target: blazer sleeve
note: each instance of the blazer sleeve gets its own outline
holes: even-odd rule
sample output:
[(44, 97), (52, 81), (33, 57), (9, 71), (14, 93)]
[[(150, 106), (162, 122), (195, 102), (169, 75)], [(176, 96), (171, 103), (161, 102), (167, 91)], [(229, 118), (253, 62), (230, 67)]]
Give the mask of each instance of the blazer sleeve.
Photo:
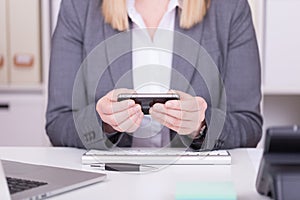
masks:
[[(102, 122), (95, 109), (95, 103), (88, 103), (84, 96), (85, 94), (83, 89), (82, 94), (82, 105), (76, 106), (72, 105), (72, 98), (75, 81), (77, 75), (80, 71), (81, 64), (84, 58), (83, 47), (83, 36), (84, 26), (72, 0), (63, 0), (62, 2), (56, 29), (52, 39), (52, 46), (50, 62), (48, 100), (48, 105), (46, 115), (46, 131), (51, 141), (54, 146), (64, 146), (84, 148), (106, 149), (113, 145), (107, 138), (106, 134), (104, 134), (100, 125)], [(78, 3), (82, 3), (86, 1), (78, 1)]]
[(250, 8), (248, 2), (245, 0), (239, 0), (230, 21), (229, 35), (227, 47), (228, 47), (227, 54), (224, 60), (224, 68), (222, 76), (226, 94), (226, 112), (220, 109), (209, 107), (206, 113), (206, 118), (208, 121), (208, 131), (210, 125), (214, 123), (210, 121), (212, 112), (215, 112), (217, 117), (226, 119), (220, 135), (216, 139), (214, 144), (214, 148), (255, 147), (261, 138), (262, 132), (262, 117), (260, 113), (261, 93), (261, 70), (257, 42), (252, 20)]

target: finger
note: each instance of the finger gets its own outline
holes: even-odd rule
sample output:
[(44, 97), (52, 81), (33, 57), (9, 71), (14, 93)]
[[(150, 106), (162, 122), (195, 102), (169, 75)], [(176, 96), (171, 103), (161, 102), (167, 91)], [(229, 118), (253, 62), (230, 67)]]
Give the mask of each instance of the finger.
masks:
[[(134, 90), (132, 90), (121, 88), (123, 89), (116, 89), (111, 91), (105, 95), (105, 96), (98, 100), (96, 107), (97, 112), (103, 114), (112, 114), (112, 111), (113, 109), (111, 105), (113, 102), (117, 102), (117, 98), (118, 94), (125, 92), (134, 92)], [(128, 104), (132, 104), (132, 101), (131, 103)]]
[(103, 102), (102, 106), (100, 108), (100, 112), (107, 115), (112, 115), (112, 114), (120, 112), (125, 111), (131, 108), (135, 105), (135, 102), (132, 100), (123, 100), (125, 101), (117, 102)]
[(153, 110), (156, 112), (176, 118), (180, 120), (186, 120), (190, 121), (191, 118), (187, 116), (187, 113), (180, 110), (168, 109), (164, 104), (156, 103), (155, 105), (154, 103)]
[(135, 113), (135, 114), (131, 116), (124, 121), (120, 124), (116, 126), (112, 126), (114, 127), (120, 131), (121, 132), (127, 132), (127, 130), (128, 130), (133, 126), (135, 125), (141, 115), (141, 113)]
[(180, 100), (184, 100), (189, 99), (194, 97), (192, 96), (191, 95), (181, 91), (177, 90), (170, 90), (170, 92), (178, 94), (180, 96)]
[[(198, 107), (204, 107), (206, 110), (207, 106), (207, 103), (204, 98), (196, 96), (197, 97), (194, 97), (187, 93), (177, 90), (170, 90), (170, 92), (177, 93), (180, 97), (180, 101), (192, 101), (196, 100), (195, 101), (198, 105)], [(176, 102), (173, 103), (176, 105)], [(172, 100), (170, 103), (172, 104)]]
[(155, 111), (152, 108), (150, 113), (153, 119), (154, 119), (163, 125), (164, 125), (170, 128), (170, 124), (171, 124), (175, 127), (181, 127), (182, 121), (180, 119), (169, 116)]
[(128, 133), (132, 133), (136, 131), (140, 126), (144, 116), (145, 115), (141, 112), (139, 117), (138, 118), (136, 122), (135, 120), (135, 123), (131, 126), (133, 127), (131, 127), (127, 130), (125, 131)]
[(140, 110), (141, 110), (140, 105), (136, 105), (128, 109), (117, 113), (107, 114), (102, 114), (101, 112), (101, 117), (102, 121), (103, 121), (108, 124), (112, 126), (116, 126), (124, 121), (128, 118), (133, 115)]
[(182, 110), (182, 111), (193, 112), (206, 110), (207, 106), (207, 104), (205, 100), (203, 98), (199, 97), (195, 97), (185, 100), (173, 100), (166, 102), (165, 106), (169, 109)]
[(154, 115), (153, 114), (153, 119), (157, 121), (168, 128), (176, 132), (181, 135), (187, 135), (191, 133), (195, 130), (195, 126), (192, 121), (186, 122), (182, 122), (179, 126), (178, 122), (177, 124), (174, 124), (168, 121), (173, 121), (171, 120), (158, 118)]
[(165, 106), (169, 109), (180, 110), (184, 111), (188, 111), (192, 112), (200, 110), (199, 109), (199, 107), (195, 99), (191, 99), (193, 100), (173, 100), (166, 102)]
[(117, 125), (121, 124), (129, 118), (137, 113), (140, 113), (141, 111), (141, 106), (139, 105), (135, 105), (135, 106), (127, 110), (125, 110), (121, 112), (115, 113), (110, 116), (110, 124), (114, 126), (119, 126)]
[(152, 111), (160, 113), (164, 115), (167, 115), (171, 117), (175, 118), (184, 122), (186, 121), (192, 123), (198, 124), (198, 123), (203, 121), (203, 119), (205, 116), (205, 111), (198, 111), (192, 112), (188, 111), (176, 110), (166, 108), (166, 106), (162, 104), (158, 104), (158, 103), (152, 107)]
[(199, 111), (192, 112), (184, 111), (180, 110), (168, 109), (162, 104), (156, 104), (153, 106), (153, 110), (156, 112), (173, 117), (183, 121), (200, 121), (201, 113), (203, 112)]
[(150, 113), (153, 118), (154, 119), (163, 125), (177, 132), (180, 131), (182, 132), (183, 130), (183, 133), (192, 132), (195, 130), (197, 130), (201, 123), (200, 122), (200, 117), (198, 112), (196, 113), (191, 113), (191, 119), (193, 120), (182, 120), (173, 117), (156, 111), (152, 108), (150, 109)]

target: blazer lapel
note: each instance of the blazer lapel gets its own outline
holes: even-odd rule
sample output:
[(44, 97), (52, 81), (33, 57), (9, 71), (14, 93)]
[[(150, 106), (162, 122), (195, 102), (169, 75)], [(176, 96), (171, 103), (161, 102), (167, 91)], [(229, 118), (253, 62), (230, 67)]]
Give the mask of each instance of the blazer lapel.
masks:
[(109, 65), (108, 69), (115, 88), (124, 88), (133, 89), (132, 61), (132, 39), (130, 31), (120, 32), (112, 28), (109, 24), (105, 23), (104, 28), (104, 32), (106, 51), (106, 56), (108, 60)]
[(190, 29), (184, 29), (180, 28), (180, 12), (178, 7), (176, 11), (174, 31), (174, 38), (173, 57), (172, 66), (171, 89), (182, 90), (180, 91), (186, 92), (190, 89), (189, 87), (193, 77), (193, 75), (196, 71), (195, 69), (197, 61), (199, 54), (198, 54), (200, 46), (200, 42), (203, 34), (203, 27), (202, 23), (195, 26)]

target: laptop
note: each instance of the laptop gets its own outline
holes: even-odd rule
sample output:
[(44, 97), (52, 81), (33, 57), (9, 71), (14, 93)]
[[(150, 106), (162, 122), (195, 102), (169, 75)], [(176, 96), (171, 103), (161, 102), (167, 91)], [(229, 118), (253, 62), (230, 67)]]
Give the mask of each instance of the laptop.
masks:
[(76, 189), (102, 181), (106, 178), (106, 174), (89, 172), (82, 171), (62, 168), (38, 165), (16, 162), (12, 161), (0, 160), (0, 200), (6, 200), (10, 199), (14, 200), (25, 199), (43, 199)]
[(152, 165), (231, 165), (231, 157), (230, 153), (226, 150), (206, 151), (190, 151), (186, 149), (182, 148), (163, 148), (159, 149), (153, 148), (115, 148), (108, 150), (90, 150), (84, 153), (82, 157), (82, 164), (87, 165), (91, 165), (103, 163), (130, 163)]

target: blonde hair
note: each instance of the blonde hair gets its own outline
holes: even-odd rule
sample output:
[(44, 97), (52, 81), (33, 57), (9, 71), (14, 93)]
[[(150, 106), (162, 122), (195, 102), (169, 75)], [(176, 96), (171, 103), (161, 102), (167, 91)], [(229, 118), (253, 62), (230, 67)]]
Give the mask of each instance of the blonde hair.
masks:
[[(129, 29), (129, 25), (127, 11), (127, 7), (126, 0), (103, 0), (102, 5), (102, 11), (104, 18), (105, 22), (111, 25), (115, 29), (120, 31), (124, 31)], [(205, 16), (209, 8), (210, 0), (182, 0), (181, 12), (180, 21), (180, 28), (188, 29), (201, 22)]]

